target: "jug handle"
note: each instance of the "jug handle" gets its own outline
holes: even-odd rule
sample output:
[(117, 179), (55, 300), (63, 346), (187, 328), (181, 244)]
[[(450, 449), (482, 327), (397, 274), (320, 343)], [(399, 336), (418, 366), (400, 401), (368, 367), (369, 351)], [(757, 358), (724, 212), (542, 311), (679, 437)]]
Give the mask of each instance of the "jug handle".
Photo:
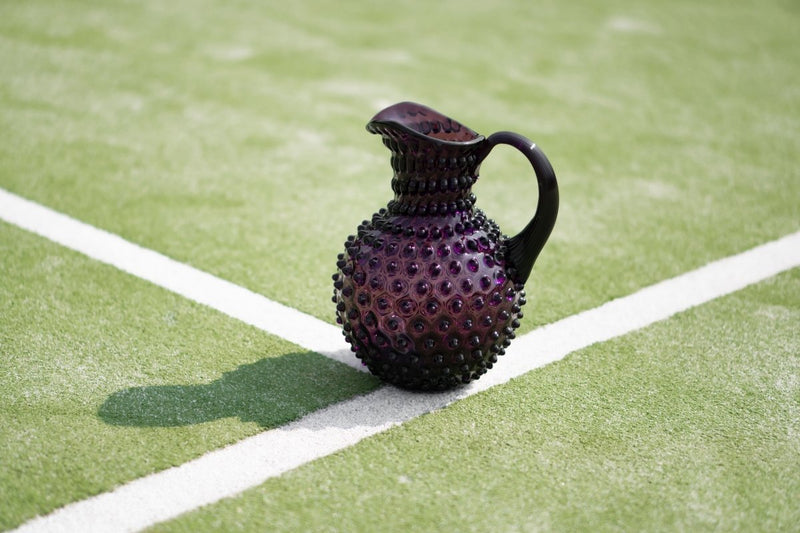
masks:
[(502, 131), (490, 135), (487, 139), (490, 152), (498, 143), (512, 146), (524, 154), (533, 167), (538, 183), (538, 204), (533, 218), (520, 233), (506, 241), (508, 262), (516, 269), (516, 274), (510, 277), (517, 283), (524, 284), (530, 276), (534, 263), (550, 235), (556, 220), (559, 204), (559, 195), (555, 173), (545, 154), (532, 142), (524, 136), (509, 131)]

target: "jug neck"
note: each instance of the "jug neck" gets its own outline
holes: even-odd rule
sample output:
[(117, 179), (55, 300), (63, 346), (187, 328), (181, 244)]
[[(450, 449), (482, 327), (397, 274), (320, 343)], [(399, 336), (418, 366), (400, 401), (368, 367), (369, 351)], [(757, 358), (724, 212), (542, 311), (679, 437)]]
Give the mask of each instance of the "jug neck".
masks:
[(395, 196), (388, 206), (390, 213), (417, 216), (444, 216), (472, 210), (476, 198), (470, 189), (477, 180), (480, 160), (476, 154), (461, 154), (449, 147), (428, 148), (424, 150), (408, 150), (406, 146), (401, 146), (389, 139), (383, 139), (392, 152), (391, 163), (394, 173), (391, 184)]

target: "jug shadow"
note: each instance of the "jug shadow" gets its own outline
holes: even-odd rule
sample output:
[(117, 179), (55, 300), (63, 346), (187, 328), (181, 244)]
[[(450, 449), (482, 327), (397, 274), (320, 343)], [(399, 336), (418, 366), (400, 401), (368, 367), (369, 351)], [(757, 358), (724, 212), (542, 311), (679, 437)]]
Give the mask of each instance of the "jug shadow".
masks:
[(242, 365), (207, 384), (158, 385), (127, 388), (111, 394), (98, 409), (98, 417), (108, 425), (146, 427), (175, 427), (199, 424), (225, 418), (236, 417), (245, 422), (254, 422), (263, 428), (272, 428), (298, 418), (310, 412), (360, 393), (370, 392), (379, 386), (379, 380), (366, 374), (358, 373), (312, 352), (287, 354), (279, 357), (262, 359), (254, 363)]

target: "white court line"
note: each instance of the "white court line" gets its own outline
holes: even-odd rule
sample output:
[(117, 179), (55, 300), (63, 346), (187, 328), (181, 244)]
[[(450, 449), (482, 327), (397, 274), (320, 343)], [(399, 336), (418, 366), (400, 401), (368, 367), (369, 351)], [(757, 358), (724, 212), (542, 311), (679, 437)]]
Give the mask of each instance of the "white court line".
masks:
[[(519, 376), (543, 365), (560, 359), (573, 351), (635, 330), (800, 265), (800, 231), (783, 238), (643, 289), (635, 293), (538, 329), (518, 338), (493, 370), (471, 385), (441, 394), (410, 393), (391, 387), (383, 387), (371, 393), (324, 408), (285, 426), (264, 432), (181, 465), (128, 483), (110, 492), (68, 505), (48, 515), (31, 520), (14, 531), (23, 532), (60, 531), (135, 531), (169, 519), (196, 508), (239, 493), (294, 468), (354, 444), (367, 437)], [(0, 202), (0, 217), (4, 208)]]
[(169, 290), (290, 341), (297, 345), (339, 361), (359, 370), (366, 371), (361, 362), (352, 355), (345, 343), (340, 328), (294, 309), (268, 299), (261, 295), (128, 241), (118, 236), (87, 224), (4, 190), (0, 188), (0, 218), (27, 230)]

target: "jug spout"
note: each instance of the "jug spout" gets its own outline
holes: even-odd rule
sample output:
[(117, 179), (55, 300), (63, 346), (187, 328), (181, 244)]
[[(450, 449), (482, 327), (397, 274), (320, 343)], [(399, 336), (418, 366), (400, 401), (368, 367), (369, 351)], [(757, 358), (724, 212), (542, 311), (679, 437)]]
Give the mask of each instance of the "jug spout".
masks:
[(381, 111), (372, 118), (367, 126), (368, 131), (384, 135), (399, 136), (405, 138), (414, 137), (420, 140), (427, 140), (434, 143), (455, 144), (477, 144), (484, 140), (483, 136), (460, 123), (426, 106), (412, 102), (402, 102), (388, 107)]

